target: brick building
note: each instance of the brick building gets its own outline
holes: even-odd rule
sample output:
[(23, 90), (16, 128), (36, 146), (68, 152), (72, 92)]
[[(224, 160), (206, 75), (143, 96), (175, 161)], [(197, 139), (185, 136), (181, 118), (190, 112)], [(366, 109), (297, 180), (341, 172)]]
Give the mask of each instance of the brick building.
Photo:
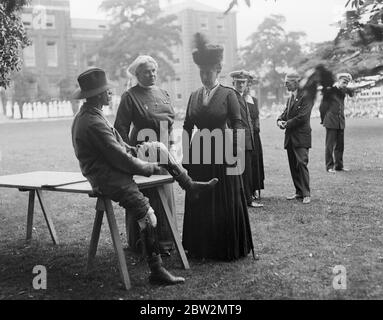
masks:
[(185, 109), (191, 92), (201, 86), (198, 67), (194, 63), (192, 57), (192, 52), (193, 36), (197, 31), (205, 34), (210, 42), (216, 44), (221, 44), (224, 48), (224, 55), (223, 68), (220, 81), (224, 84), (231, 84), (231, 80), (228, 74), (232, 71), (238, 61), (237, 50), (237, 40), (236, 15), (234, 12), (224, 15), (222, 11), (205, 5), (196, 1), (191, 0), (175, 5), (164, 7), (165, 14), (175, 14), (178, 18), (178, 23), (181, 28), (181, 34), (182, 44), (174, 49), (174, 56), (177, 62), (173, 64), (175, 71), (175, 77), (169, 82), (162, 85), (167, 90), (168, 90), (176, 107), (181, 110)]
[[(108, 27), (107, 21), (91, 19), (72, 19), (70, 15), (70, 0), (32, 0), (30, 5), (23, 10), (22, 20), (32, 41), (32, 45), (24, 50), (23, 54), (24, 64), (22, 73), (28, 76), (28, 95), (32, 101), (42, 96), (52, 99), (66, 99), (73, 88), (75, 76), (87, 68), (95, 64), (97, 57), (93, 54)], [(182, 45), (173, 48), (174, 55), (177, 62), (173, 64), (175, 71), (175, 77), (168, 82), (159, 85), (168, 90), (176, 107), (181, 110), (185, 109), (190, 93), (201, 85), (198, 69), (192, 59), (192, 49), (193, 35), (197, 32), (205, 33), (212, 43), (223, 45), (225, 49), (223, 70), (221, 76), (221, 82), (225, 84), (231, 83), (228, 73), (233, 70), (237, 61), (237, 45), (236, 14), (233, 12), (224, 16), (221, 10), (209, 7), (196, 1), (185, 1), (180, 4), (163, 7), (164, 14), (175, 14), (178, 18), (178, 23), (181, 28)]]
[[(29, 37), (32, 41), (32, 45), (24, 49), (23, 56), (24, 62), (24, 66), (22, 71), (35, 79), (35, 93), (31, 92), (32, 97), (39, 95), (45, 95), (57, 99), (60, 95), (60, 83), (64, 83), (65, 79), (73, 77), (75, 71), (73, 67), (73, 61), (71, 53), (73, 40), (72, 35), (69, 0), (33, 0), (30, 6), (24, 8), (22, 15), (22, 20), (27, 30)], [(33, 83), (32, 78), (29, 83)]]

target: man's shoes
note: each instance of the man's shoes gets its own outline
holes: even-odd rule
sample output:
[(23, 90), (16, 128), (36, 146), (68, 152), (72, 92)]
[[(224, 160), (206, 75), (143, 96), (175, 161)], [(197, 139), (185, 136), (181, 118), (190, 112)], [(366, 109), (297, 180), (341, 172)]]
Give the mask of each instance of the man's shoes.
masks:
[(333, 174), (337, 173), (336, 172), (335, 170), (331, 168), (332, 169), (328, 169), (327, 172)]
[(309, 197), (304, 197), (302, 201), (303, 204), (310, 204), (311, 200), (311, 198)]
[(250, 201), (252, 202), (248, 202), (248, 206), (254, 208), (260, 208), (264, 207), (264, 205), (256, 202), (257, 201)]
[(350, 170), (346, 168), (343, 168), (339, 169), (334, 169), (337, 171), (349, 172)]
[(151, 284), (164, 285), (174, 285), (182, 283), (186, 282), (184, 281), (186, 280), (182, 277), (178, 277), (174, 276), (162, 266), (162, 260), (160, 255), (154, 255), (147, 259), (151, 272), (149, 277), (149, 281)]
[(255, 191), (254, 195), (252, 196), (253, 200), (260, 200), (261, 198), (261, 196), (260, 191)]
[(300, 199), (304, 198), (300, 195), (296, 194), (295, 195), (289, 196), (286, 197), (287, 200), (293, 200)]
[(164, 285), (173, 285), (180, 284), (185, 282), (185, 279), (182, 277), (178, 277), (174, 276), (168, 271), (163, 267), (162, 266), (157, 269), (152, 271), (149, 277), (149, 281), (151, 284)]

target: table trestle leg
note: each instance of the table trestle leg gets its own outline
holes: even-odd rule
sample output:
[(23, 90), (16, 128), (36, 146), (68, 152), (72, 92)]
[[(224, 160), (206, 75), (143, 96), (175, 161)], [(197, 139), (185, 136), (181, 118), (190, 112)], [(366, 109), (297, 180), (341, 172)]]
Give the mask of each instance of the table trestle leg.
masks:
[(93, 266), (94, 259), (96, 255), (99, 241), (102, 224), (104, 214), (104, 210), (96, 210), (96, 214), (95, 218), (94, 223), (91, 239), (88, 255), (87, 271), (89, 272)]
[(190, 269), (190, 268), (181, 240), (179, 236), (179, 234), (173, 222), (171, 214), (171, 210), (169, 207), (166, 196), (163, 186), (160, 186), (156, 188), (161, 200), (162, 205), (165, 212), (166, 213), (167, 221), (171, 230), (171, 231), (174, 243), (175, 242), (177, 250), (181, 259), (184, 269)]
[(131, 288), (131, 285), (126, 261), (118, 228), (116, 221), (112, 204), (110, 199), (103, 198), (106, 211), (106, 214), (109, 226), (114, 247), (116, 253), (118, 258), (118, 264), (122, 280), (127, 291)]
[(29, 241), (32, 239), (33, 223), (34, 212), (35, 202), (35, 197), (36, 191), (34, 190), (30, 190), (32, 191), (29, 191), (28, 212), (27, 217), (27, 225), (26, 236), (26, 240)]
[(53, 222), (53, 221), (48, 213), (45, 209), (45, 207), (43, 203), (43, 198), (42, 191), (40, 190), (36, 190), (36, 191), (40, 205), (41, 208), (48, 227), (53, 243), (56, 245), (59, 243), (55, 228)]

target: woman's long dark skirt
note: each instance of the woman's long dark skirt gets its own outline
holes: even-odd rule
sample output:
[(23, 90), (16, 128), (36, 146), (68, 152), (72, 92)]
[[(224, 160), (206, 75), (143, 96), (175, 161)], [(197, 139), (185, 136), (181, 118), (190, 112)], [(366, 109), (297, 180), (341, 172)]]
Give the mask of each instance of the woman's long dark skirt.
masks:
[(218, 178), (219, 181), (213, 190), (202, 195), (198, 201), (190, 202), (187, 196), (185, 202), (185, 212), (183, 230), (183, 245), (191, 257), (198, 258), (205, 258), (228, 261), (235, 260), (247, 256), (253, 247), (251, 231), (247, 207), (246, 199), (243, 189), (242, 179), (241, 175), (227, 175), (227, 165), (211, 164), (205, 165), (188, 165), (187, 167), (189, 174), (194, 180), (203, 181), (207, 181), (213, 178)]

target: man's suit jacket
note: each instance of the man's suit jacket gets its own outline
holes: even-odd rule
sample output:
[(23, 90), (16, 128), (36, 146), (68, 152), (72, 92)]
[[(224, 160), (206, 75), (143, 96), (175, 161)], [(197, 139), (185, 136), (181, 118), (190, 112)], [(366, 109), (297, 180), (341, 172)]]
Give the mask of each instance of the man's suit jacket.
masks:
[(313, 100), (307, 97), (302, 91), (298, 91), (296, 98), (291, 102), (291, 97), (288, 99), (286, 107), (284, 111), (280, 116), (278, 120), (286, 121), (285, 141), (284, 145), (285, 149), (287, 148), (290, 143), (292, 147), (299, 148), (311, 148), (311, 128), (310, 123), (311, 113), (313, 105)]
[(242, 96), (236, 91), (239, 103), (240, 103), (241, 123), (241, 127), (246, 130), (245, 131), (245, 150), (254, 150), (254, 146), (253, 125), (251, 119), (250, 113), (247, 102), (246, 102), (244, 97)]
[(323, 98), (320, 106), (320, 110), (321, 122), (326, 128), (331, 129), (345, 129), (344, 101), (346, 94), (353, 97), (353, 91), (347, 88), (345, 89), (341, 89), (335, 86), (328, 88), (323, 89)]

